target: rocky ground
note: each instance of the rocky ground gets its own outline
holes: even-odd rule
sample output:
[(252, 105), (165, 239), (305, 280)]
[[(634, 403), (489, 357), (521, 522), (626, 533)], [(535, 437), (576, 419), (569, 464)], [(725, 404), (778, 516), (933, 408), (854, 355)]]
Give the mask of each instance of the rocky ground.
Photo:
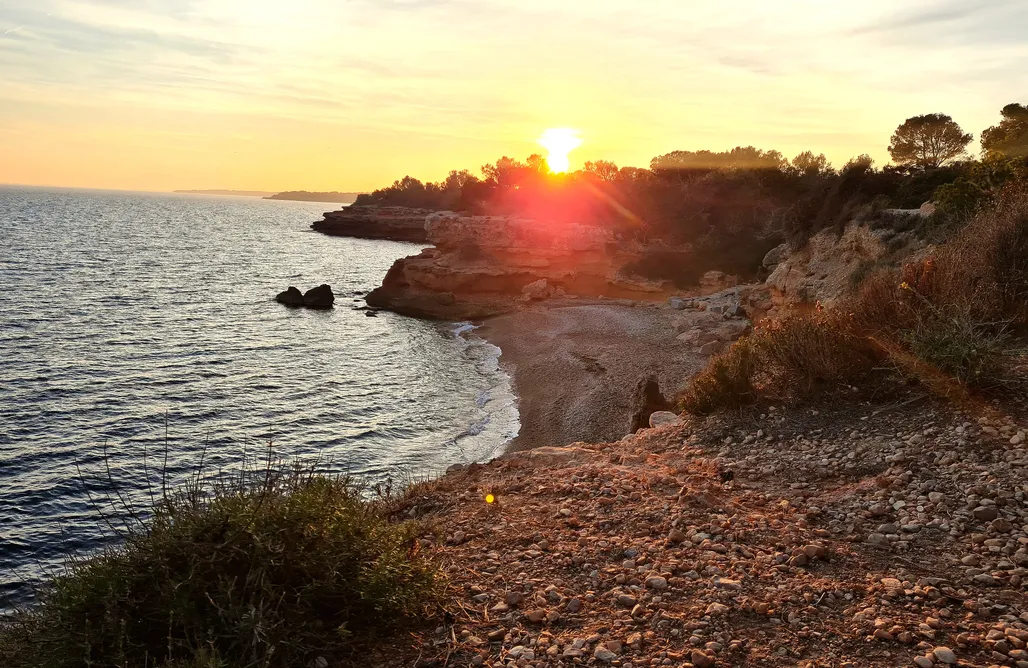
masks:
[(1028, 573), (1027, 424), (983, 408), (964, 415), (915, 396), (887, 407), (850, 403), (843, 409), (772, 410), (728, 418), (695, 419), (640, 432), (615, 443), (534, 449), (455, 472), (417, 489), (398, 513), (427, 520), (437, 530), (420, 541), (441, 559), (453, 598), (448, 619), (433, 632), (413, 636), (413, 650), (398, 663), (395, 648), (368, 662), (381, 665), (464, 666), (911, 666), (1028, 666), (1028, 605), (1024, 589)]

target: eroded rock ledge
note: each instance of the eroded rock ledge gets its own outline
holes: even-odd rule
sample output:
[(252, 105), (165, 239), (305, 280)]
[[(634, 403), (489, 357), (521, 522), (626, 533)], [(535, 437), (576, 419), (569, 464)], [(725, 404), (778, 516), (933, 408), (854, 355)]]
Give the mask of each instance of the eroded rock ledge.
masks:
[(402, 207), (384, 207), (353, 206), (337, 211), (324, 213), (324, 220), (315, 222), (311, 226), (314, 230), (328, 235), (422, 243), (428, 240), (425, 225), (426, 216), (432, 212), (426, 209), (413, 209)]
[(428, 215), (425, 224), (427, 240), (436, 247), (422, 251), (419, 255), (398, 260), (389, 271), (382, 286), (368, 295), (368, 304), (419, 317), (453, 319), (484, 317), (513, 310), (519, 302), (548, 298), (604, 298), (660, 301), (674, 292), (669, 283), (648, 281), (621, 274), (619, 269), (640, 256), (643, 249), (641, 245), (617, 241), (610, 230), (591, 225), (509, 217), (471, 216), (444, 212)]

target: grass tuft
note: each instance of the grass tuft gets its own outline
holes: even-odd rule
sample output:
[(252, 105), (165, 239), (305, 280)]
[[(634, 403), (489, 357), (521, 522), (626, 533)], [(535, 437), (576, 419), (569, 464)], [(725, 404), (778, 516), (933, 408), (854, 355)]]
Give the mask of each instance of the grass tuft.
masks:
[(74, 561), (42, 590), (37, 604), (4, 620), (0, 626), (0, 664), (11, 668), (93, 666), (192, 668), (304, 666), (351, 660), (361, 649), (409, 624), (424, 620), (439, 591), (435, 567), (418, 548), (419, 525), (389, 521), (380, 503), (367, 500), (361, 487), (348, 478), (317, 475), (310, 469), (295, 468), (278, 472), (266, 471), (229, 482), (197, 484), (157, 502), (146, 522), (130, 527), (121, 545), (89, 558)]

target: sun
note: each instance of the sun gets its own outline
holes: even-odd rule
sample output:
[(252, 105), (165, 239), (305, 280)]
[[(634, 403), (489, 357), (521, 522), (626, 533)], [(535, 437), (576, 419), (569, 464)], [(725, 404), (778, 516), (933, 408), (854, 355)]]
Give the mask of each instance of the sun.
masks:
[(546, 130), (538, 140), (539, 144), (547, 150), (546, 162), (553, 173), (563, 173), (569, 170), (570, 164), (568, 154), (583, 144), (577, 130), (566, 128), (552, 128)]

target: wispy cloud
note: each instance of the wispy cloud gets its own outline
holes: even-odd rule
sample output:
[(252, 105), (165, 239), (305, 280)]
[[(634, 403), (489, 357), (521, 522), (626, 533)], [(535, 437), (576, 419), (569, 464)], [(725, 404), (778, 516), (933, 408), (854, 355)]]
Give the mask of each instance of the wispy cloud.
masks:
[[(904, 114), (943, 110), (975, 128), (992, 122), (998, 108), (1028, 88), (1028, 7), (1020, 0), (927, 0), (824, 3), (813, 0), (722, 0), (715, 5), (699, 0), (436, 0), (0, 0), (0, 115), (36, 129), (40, 117), (79, 125), (75, 140), (94, 135), (118, 142), (116, 119), (130, 118), (140, 132), (157, 138), (213, 136), (244, 124), (256, 150), (279, 151), (284, 130), (309, 138), (368, 136), (362, 155), (387, 165), (442, 164), (447, 158), (434, 143), (429, 153), (417, 140), (446, 143), (446, 152), (483, 152), (501, 142), (531, 141), (545, 125), (581, 126), (589, 140), (581, 154), (598, 145), (622, 161), (645, 164), (652, 154), (676, 148), (724, 148), (744, 142), (790, 151), (810, 148), (829, 151), (838, 160), (883, 145)], [(190, 151), (212, 150), (200, 141)]]

